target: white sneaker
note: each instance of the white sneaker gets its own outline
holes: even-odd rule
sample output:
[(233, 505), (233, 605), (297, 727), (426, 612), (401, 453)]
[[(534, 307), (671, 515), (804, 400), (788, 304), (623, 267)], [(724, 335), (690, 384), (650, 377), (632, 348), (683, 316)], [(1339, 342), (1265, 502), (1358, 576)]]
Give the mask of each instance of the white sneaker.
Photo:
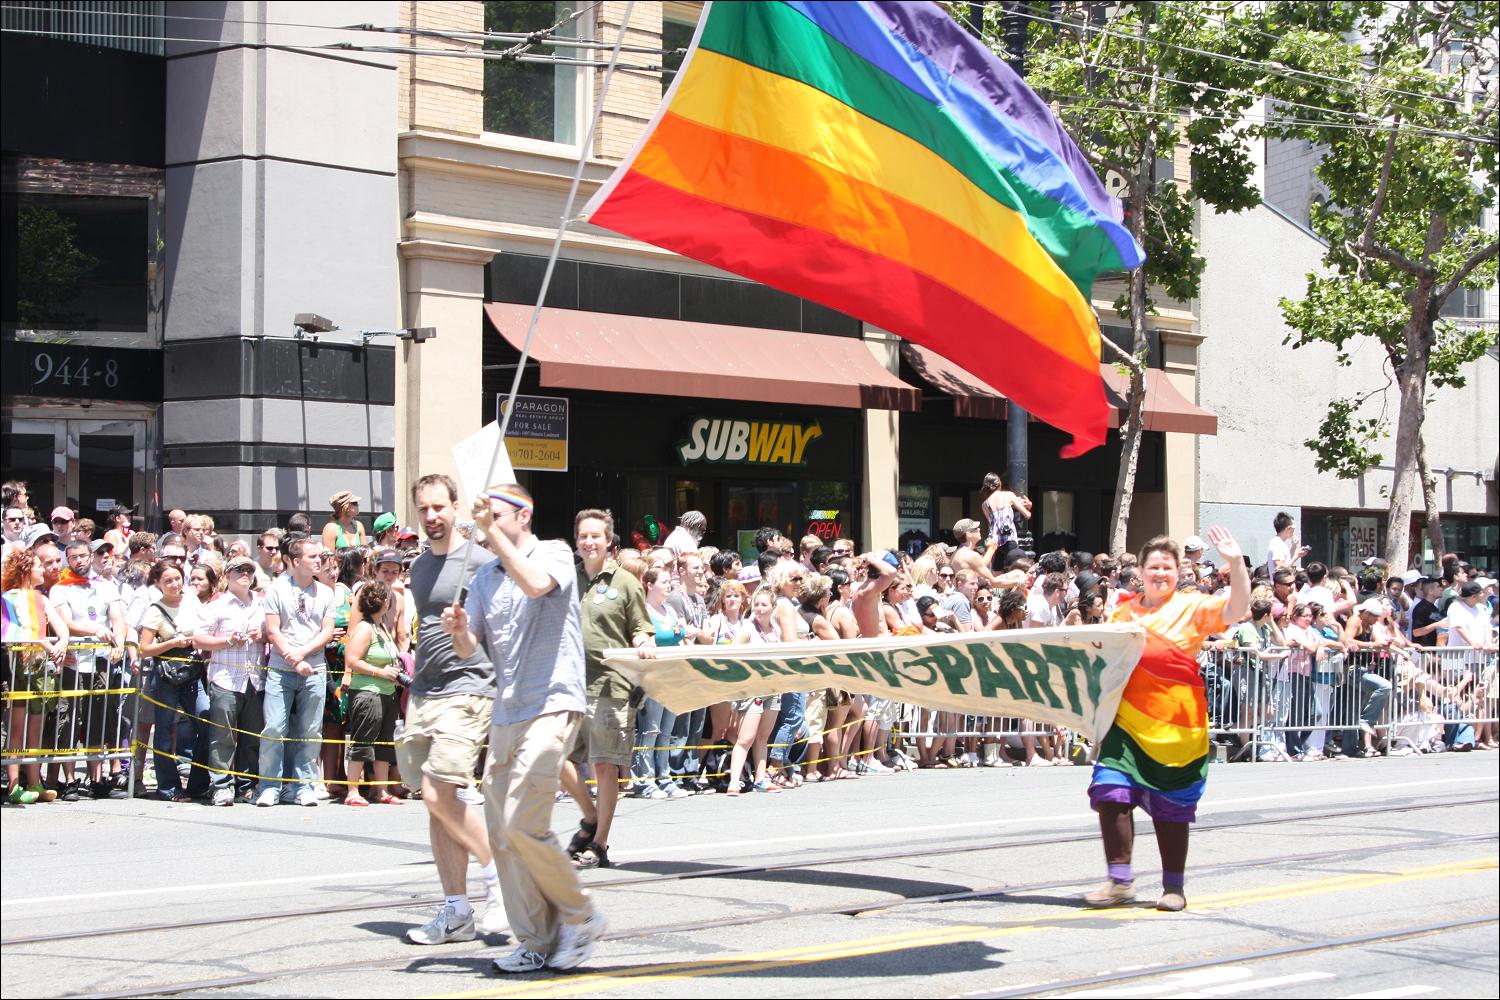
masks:
[(296, 795), (295, 800), (295, 805), (306, 807), (315, 807), (319, 805), (319, 799), (317, 793), (313, 789), (309, 788), (303, 790)]
[(436, 945), (456, 941), (472, 941), (476, 936), (474, 913), (471, 910), (461, 918), (452, 904), (445, 903), (434, 918), (425, 924), (409, 930), (406, 935), (408, 940), (415, 944), (424, 945)]
[(493, 964), (497, 971), (510, 974), (526, 973), (543, 970), (548, 964), (547, 957), (523, 947), (518, 947), (510, 954), (501, 958), (493, 960)]
[(212, 802), (212, 806), (231, 807), (234, 803), (234, 790), (229, 787), (217, 788), (213, 793)]
[(258, 807), (271, 807), (279, 804), (281, 800), (280, 791), (275, 788), (268, 788), (260, 791), (256, 797), (255, 804)]
[(545, 959), (547, 967), (557, 969), (572, 969), (586, 962), (591, 955), (595, 944), (607, 931), (607, 922), (603, 915), (596, 911), (586, 920), (579, 924), (564, 924), (560, 930), (557, 943), (552, 954)]
[(472, 806), (483, 806), (485, 802), (485, 797), (478, 787), (474, 785), (470, 785), (460, 789), (457, 793), (457, 796), (460, 801)]
[(508, 923), (501, 897), (500, 886), (498, 882), (487, 889), (485, 907), (484, 911), (478, 922), (479, 933), (486, 935), (496, 935), (505, 931)]

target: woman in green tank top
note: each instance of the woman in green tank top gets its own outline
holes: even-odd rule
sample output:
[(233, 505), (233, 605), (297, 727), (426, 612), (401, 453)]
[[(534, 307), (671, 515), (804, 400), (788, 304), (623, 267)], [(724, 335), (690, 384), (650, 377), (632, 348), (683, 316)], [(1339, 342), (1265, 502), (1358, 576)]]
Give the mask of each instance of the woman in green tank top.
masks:
[[(345, 799), (346, 806), (365, 806), (371, 803), (399, 804), (401, 799), (392, 794), (388, 784), (396, 761), (393, 743), (397, 714), (396, 685), (401, 672), (395, 640), (379, 622), (392, 593), (383, 581), (372, 581), (362, 586), (355, 597), (361, 618), (351, 626), (345, 641), (343, 683), (350, 693), (347, 727), (349, 740), (349, 793)], [(367, 798), (360, 794), (367, 761), (372, 771), (373, 793)]]

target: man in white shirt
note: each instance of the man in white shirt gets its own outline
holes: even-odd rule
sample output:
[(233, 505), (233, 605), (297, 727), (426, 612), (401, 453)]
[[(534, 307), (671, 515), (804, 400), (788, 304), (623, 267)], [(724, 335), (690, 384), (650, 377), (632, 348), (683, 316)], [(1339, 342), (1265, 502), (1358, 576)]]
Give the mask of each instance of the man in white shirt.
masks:
[[(1468, 581), (1460, 587), (1457, 599), (1450, 602), (1445, 617), (1445, 623), (1448, 629), (1448, 648), (1470, 648), (1481, 653), (1495, 651), (1496, 646), (1490, 620), (1489, 604), (1483, 598), (1483, 588), (1475, 581)], [(1471, 663), (1483, 663), (1477, 654), (1471, 654)]]
[(1061, 573), (1049, 573), (1041, 579), (1039, 592), (1035, 592), (1028, 598), (1026, 628), (1052, 627), (1061, 625), (1063, 616), (1062, 609), (1068, 584), (1066, 576)]
[(251, 590), (256, 579), (256, 562), (248, 557), (236, 557), (226, 567), (227, 591), (203, 608), (201, 630), (194, 636), (194, 647), (211, 653), (206, 676), (209, 704), (212, 805), (230, 807), (237, 799), (247, 803), (253, 801), (255, 781), (228, 772), (255, 773), (259, 763), (260, 731), (263, 725), (264, 655), (264, 611), (259, 596)]

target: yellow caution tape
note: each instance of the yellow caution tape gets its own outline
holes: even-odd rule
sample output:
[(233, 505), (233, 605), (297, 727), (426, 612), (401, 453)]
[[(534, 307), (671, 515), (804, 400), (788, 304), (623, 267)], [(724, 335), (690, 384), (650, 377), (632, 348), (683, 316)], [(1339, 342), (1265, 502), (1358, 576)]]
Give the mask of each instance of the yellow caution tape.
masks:
[[(351, 780), (307, 779), (263, 776), (251, 773), (217, 768), (177, 755), (151, 747), (138, 741), (133, 741), (133, 746), (142, 747), (154, 753), (177, 761), (189, 763), (193, 766), (214, 773), (255, 779), (261, 781), (331, 785), (344, 785), (357, 784)], [(373, 780), (362, 780), (356, 783), (361, 786), (368, 785), (399, 785), (403, 783), (398, 780), (377, 781)]]

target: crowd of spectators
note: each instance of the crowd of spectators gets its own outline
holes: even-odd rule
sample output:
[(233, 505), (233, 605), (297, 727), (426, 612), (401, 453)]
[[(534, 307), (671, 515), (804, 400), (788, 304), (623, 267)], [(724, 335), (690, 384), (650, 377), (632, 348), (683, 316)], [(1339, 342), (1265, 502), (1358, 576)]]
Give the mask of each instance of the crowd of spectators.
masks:
[[(325, 525), (301, 514), (248, 540), (225, 538), (207, 515), (172, 510), (160, 535), (137, 529), (134, 510), (116, 506), (99, 525), (58, 506), (44, 522), (31, 509), (24, 484), (6, 483), (4, 499), (5, 686), (6, 751), (136, 748), (75, 763), (9, 765), (5, 801), (18, 804), (122, 796), (135, 767), (137, 793), (176, 802), (392, 805), (421, 792), (401, 785), (392, 746), (403, 722), (419, 615), (406, 589), (422, 535), (383, 513), (366, 528), (353, 493), (332, 496)], [(1203, 660), (1216, 733), (1231, 757), (1313, 761), (1335, 756), (1496, 747), (1494, 722), (1429, 724), (1418, 739), (1399, 739), (1404, 719), (1391, 717), (1392, 689), (1467, 708), (1467, 719), (1494, 719), (1496, 583), (1455, 557), (1444, 557), (1437, 576), (1388, 577), (1378, 559), (1351, 569), (1312, 561), (1281, 514), (1265, 562), (1251, 568), (1255, 583), (1250, 616), (1221, 636)], [(754, 562), (704, 543), (708, 518), (689, 510), (660, 545), (622, 548), (617, 533), (607, 538), (609, 566), (629, 574), (643, 597), (639, 624), (656, 646), (833, 640), (861, 634), (850, 596), (878, 557), (897, 570), (880, 606), (880, 630), (897, 636), (1105, 623), (1142, 585), (1134, 555), (1054, 551), (1032, 558), (1016, 545), (1014, 519), (1030, 506), (995, 487), (982, 510), (992, 530), (967, 517), (953, 525), (953, 544), (858, 554), (849, 540), (793, 539), (769, 526), (756, 533)], [(617, 772), (624, 792), (646, 798), (782, 792), (810, 784), (910, 770), (981, 766), (1065, 766), (1088, 761), (1089, 747), (1073, 733), (1024, 721), (918, 709), (830, 688), (813, 692), (775, 692), (679, 714), (627, 690), (635, 721), (635, 744)], [(1213, 593), (1228, 588), (1227, 568), (1206, 560), (1201, 538), (1184, 539), (1179, 586)], [(1472, 650), (1465, 679), (1431, 669), (1420, 652), (1445, 647)], [(612, 601), (621, 589), (583, 580), (582, 600)], [(126, 693), (142, 678), (138, 705)]]

